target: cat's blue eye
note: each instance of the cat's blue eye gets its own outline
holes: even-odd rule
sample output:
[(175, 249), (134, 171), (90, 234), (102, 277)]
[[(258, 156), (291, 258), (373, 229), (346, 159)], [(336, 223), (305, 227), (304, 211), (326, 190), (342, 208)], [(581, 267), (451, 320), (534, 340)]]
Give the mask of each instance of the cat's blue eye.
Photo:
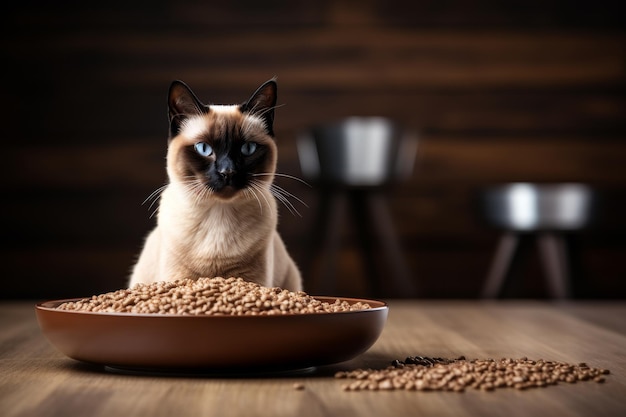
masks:
[(210, 156), (213, 152), (213, 150), (211, 146), (204, 142), (199, 142), (194, 145), (196, 152), (202, 156), (206, 157)]
[(250, 156), (251, 155), (255, 152), (257, 148), (257, 144), (254, 142), (246, 142), (242, 145), (241, 149), (241, 153), (246, 156)]

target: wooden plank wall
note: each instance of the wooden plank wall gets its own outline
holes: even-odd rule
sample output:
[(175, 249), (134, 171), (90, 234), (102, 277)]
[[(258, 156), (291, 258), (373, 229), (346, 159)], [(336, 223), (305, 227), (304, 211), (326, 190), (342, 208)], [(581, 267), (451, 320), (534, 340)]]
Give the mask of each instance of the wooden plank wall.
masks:
[[(409, 180), (390, 191), (389, 202), (411, 272), (423, 298), (469, 298), (478, 296), (499, 233), (482, 224), (474, 203), (477, 191), (490, 184), (514, 181), (582, 181), (599, 188), (605, 200), (594, 228), (577, 236), (576, 298), (622, 298), (626, 296), (626, 222), (622, 214), (626, 206), (626, 71), (625, 32), (617, 1), (598, 0), (579, 7), (563, 0), (491, 1), (324, 0), (320, 1), (286, 0), (223, 2), (184, 0), (81, 2), (24, 0), (4, 7), (4, 35), (0, 42), (3, 61), (2, 116), (3, 120), (2, 211), (3, 298), (44, 298), (81, 296), (123, 287), (130, 267), (153, 220), (142, 200), (165, 181), (166, 91), (172, 79), (183, 79), (206, 101), (230, 103), (243, 101), (261, 82), (278, 75), (280, 108), (276, 120), (281, 172), (301, 176), (295, 145), (296, 133), (311, 125), (353, 115), (385, 116), (420, 132), (417, 167)], [(317, 205), (317, 192), (294, 181), (281, 180), (279, 184), (308, 203), (309, 209), (300, 206), (301, 218), (282, 209), (280, 229), (297, 262), (313, 267), (305, 272), (308, 291), (316, 293), (316, 262), (306, 245)], [(338, 274), (339, 293), (356, 296), (369, 294), (351, 230), (346, 224)], [(509, 297), (544, 297), (538, 260), (530, 250), (524, 278), (506, 290)]]

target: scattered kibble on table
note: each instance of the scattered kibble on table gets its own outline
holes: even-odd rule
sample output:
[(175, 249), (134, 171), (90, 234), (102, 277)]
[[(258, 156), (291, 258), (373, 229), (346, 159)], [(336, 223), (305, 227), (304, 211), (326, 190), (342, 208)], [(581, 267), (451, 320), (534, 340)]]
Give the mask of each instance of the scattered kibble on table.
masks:
[(594, 381), (598, 383), (605, 383), (605, 375), (611, 374), (608, 369), (594, 368), (584, 363), (572, 364), (541, 359), (533, 360), (526, 358), (478, 359), (468, 360), (462, 356), (455, 359), (435, 358), (416, 356), (407, 358), (403, 361), (395, 359), (391, 365), (383, 369), (363, 369), (336, 372), (335, 378), (349, 380), (341, 387), (347, 391), (377, 390), (442, 391), (462, 392), (469, 388), (490, 391), (501, 388), (513, 388), (521, 390), (565, 383), (575, 383), (579, 381)]

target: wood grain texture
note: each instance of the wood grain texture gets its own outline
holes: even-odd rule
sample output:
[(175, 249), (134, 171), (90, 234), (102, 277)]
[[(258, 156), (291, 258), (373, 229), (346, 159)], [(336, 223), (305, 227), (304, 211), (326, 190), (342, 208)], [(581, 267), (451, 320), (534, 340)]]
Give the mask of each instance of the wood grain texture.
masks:
[[(391, 301), (388, 322), (380, 338), (369, 351), (351, 361), (316, 369), (312, 373), (265, 377), (183, 376), (127, 375), (105, 371), (99, 367), (79, 363), (63, 356), (50, 346), (38, 328), (31, 302), (3, 302), (0, 307), (0, 407), (6, 417), (73, 415), (107, 416), (112, 415), (139, 416), (196, 415), (219, 416), (261, 415), (284, 416), (372, 416), (385, 415), (496, 416), (507, 415), (620, 416), (626, 407), (626, 365), (623, 360), (626, 343), (626, 324), (617, 318), (626, 315), (626, 306), (622, 303), (574, 303), (554, 304), (538, 302), (426, 302), (414, 301)], [(488, 392), (470, 390), (461, 394), (449, 392), (346, 392), (341, 389), (342, 381), (332, 377), (335, 371), (362, 368), (383, 368), (393, 360), (417, 355), (426, 356), (481, 358), (523, 357), (564, 361), (571, 363), (587, 362), (590, 366), (610, 369), (606, 383), (582, 382), (521, 391), (505, 389)], [(304, 390), (294, 390), (294, 383), (304, 384)]]

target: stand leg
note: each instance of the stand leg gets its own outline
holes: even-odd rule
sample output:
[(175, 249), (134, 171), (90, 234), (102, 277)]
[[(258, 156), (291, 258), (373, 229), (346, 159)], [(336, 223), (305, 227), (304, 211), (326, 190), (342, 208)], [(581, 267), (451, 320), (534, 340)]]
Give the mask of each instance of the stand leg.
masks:
[(412, 297), (416, 296), (416, 288), (407, 264), (403, 250), (396, 235), (391, 215), (385, 199), (382, 195), (373, 193), (368, 196), (370, 210), (372, 211), (372, 216), (374, 225), (381, 240), (382, 247), (386, 254), (386, 258), (390, 265), (389, 280), (393, 290), (387, 292), (396, 296), (408, 297)]
[(321, 248), (316, 251), (321, 254), (321, 262), (320, 275), (322, 279), (320, 289), (320, 293), (329, 295), (337, 293), (337, 269), (340, 245), (343, 215), (345, 208), (345, 195), (338, 193), (333, 193), (329, 201), (327, 227), (325, 231), (325, 238)]
[(538, 241), (540, 252), (544, 265), (544, 267), (548, 282), (548, 289), (551, 296), (557, 299), (567, 299), (570, 295), (570, 290), (569, 275), (566, 250), (564, 238), (554, 233), (544, 233), (539, 236)]
[(518, 236), (510, 232), (504, 234), (499, 241), (485, 284), (482, 291), (482, 298), (497, 298), (502, 289), (516, 249), (518, 244)]
[(364, 273), (367, 278), (368, 292), (370, 296), (379, 296), (383, 293), (385, 289), (381, 282), (380, 275), (380, 270), (375, 253), (375, 238), (372, 233), (371, 226), (373, 220), (367, 209), (368, 199), (368, 192), (361, 190), (352, 190), (350, 193), (350, 211), (352, 218), (352, 222), (355, 229), (357, 241), (360, 251), (360, 256), (364, 266)]

